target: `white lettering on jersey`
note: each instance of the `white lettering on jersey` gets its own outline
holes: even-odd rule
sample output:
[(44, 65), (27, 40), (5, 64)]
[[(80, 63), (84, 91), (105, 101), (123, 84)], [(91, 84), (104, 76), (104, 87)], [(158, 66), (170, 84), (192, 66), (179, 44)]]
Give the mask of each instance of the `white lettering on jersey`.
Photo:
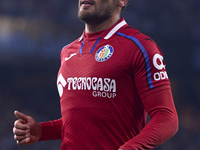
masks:
[(116, 93), (110, 93), (97, 91), (93, 91), (92, 94), (94, 97), (100, 97), (107, 98), (105, 97), (111, 98), (115, 98), (116, 97)]
[(61, 73), (58, 78), (57, 83), (58, 90), (60, 97), (63, 95), (63, 88), (66, 86), (67, 89), (70, 90), (93, 90), (92, 95), (95, 97), (103, 97), (112, 98), (116, 97), (116, 83), (115, 79), (106, 78), (88, 77), (71, 77), (66, 79), (68, 80), (65, 80)]
[(63, 74), (60, 74), (57, 80), (57, 86), (60, 97), (61, 97), (63, 93), (63, 89), (66, 85), (67, 83), (62, 75)]
[[(153, 58), (153, 63), (156, 69), (160, 70), (165, 69), (165, 66), (163, 62), (163, 56), (162, 56), (159, 54), (155, 54)], [(168, 78), (167, 72), (165, 71), (162, 71), (154, 73), (154, 75), (153, 76), (155, 81), (163, 80), (167, 78)]]
[[(165, 70), (165, 65), (163, 63), (163, 56), (159, 55), (160, 54), (155, 54), (153, 58), (153, 62), (154, 66), (159, 70), (162, 70), (164, 68)], [(159, 65), (157, 61), (158, 61), (158, 59), (160, 63)]]

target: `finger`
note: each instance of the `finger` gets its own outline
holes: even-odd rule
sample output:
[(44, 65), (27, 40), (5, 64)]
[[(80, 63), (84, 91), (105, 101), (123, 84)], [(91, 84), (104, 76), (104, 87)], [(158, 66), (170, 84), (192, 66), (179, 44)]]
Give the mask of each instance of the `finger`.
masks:
[(20, 120), (16, 120), (14, 123), (14, 127), (18, 129), (24, 130), (28, 130), (30, 127), (28, 125), (24, 124), (24, 122), (23, 121), (19, 119)]
[(27, 138), (26, 138), (20, 141), (17, 141), (17, 144), (20, 145), (27, 145), (30, 140), (30, 137), (29, 137)]
[(29, 133), (29, 130), (21, 130), (14, 127), (13, 130), (14, 135), (20, 136), (24, 136)]
[(17, 141), (21, 141), (29, 137), (31, 135), (29, 134), (28, 134), (24, 136), (20, 136), (14, 135), (14, 139)]
[(28, 119), (28, 116), (18, 111), (14, 111), (14, 113), (16, 117), (25, 121), (29, 120)]

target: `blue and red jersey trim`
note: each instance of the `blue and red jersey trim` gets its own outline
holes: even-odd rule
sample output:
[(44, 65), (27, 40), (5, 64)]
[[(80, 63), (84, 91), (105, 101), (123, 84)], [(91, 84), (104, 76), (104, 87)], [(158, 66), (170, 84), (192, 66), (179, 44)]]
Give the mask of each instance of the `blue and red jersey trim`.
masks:
[(135, 43), (141, 52), (144, 58), (146, 71), (147, 81), (149, 89), (153, 89), (154, 87), (152, 80), (151, 69), (149, 57), (146, 50), (140, 41), (135, 37), (129, 35), (123, 34), (125, 33), (118, 32), (117, 35), (124, 37), (130, 40)]

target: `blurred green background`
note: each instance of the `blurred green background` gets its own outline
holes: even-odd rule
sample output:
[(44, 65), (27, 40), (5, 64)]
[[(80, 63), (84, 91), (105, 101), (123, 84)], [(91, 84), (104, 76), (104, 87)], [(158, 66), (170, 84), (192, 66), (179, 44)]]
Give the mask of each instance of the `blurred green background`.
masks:
[[(84, 29), (84, 25), (77, 17), (77, 12), (78, 0), (71, 1), (67, 0), (1, 0), (0, 3), (0, 111), (2, 115), (0, 125), (0, 150), (58, 150), (60, 146), (60, 140), (40, 142), (27, 146), (18, 146), (14, 140), (12, 130), (15, 119), (13, 113), (16, 109), (34, 117), (38, 122), (51, 120), (60, 118), (60, 112), (59, 97), (56, 84), (57, 74), (60, 64), (60, 52), (63, 47), (79, 37)], [(163, 52), (169, 77), (172, 84), (173, 94), (179, 117), (180, 125), (178, 133), (171, 139), (155, 150), (200, 150), (200, 109), (200, 30), (200, 4), (199, 0), (167, 0), (163, 1), (155, 0), (133, 0), (121, 15), (126, 19), (127, 23), (154, 39)]]

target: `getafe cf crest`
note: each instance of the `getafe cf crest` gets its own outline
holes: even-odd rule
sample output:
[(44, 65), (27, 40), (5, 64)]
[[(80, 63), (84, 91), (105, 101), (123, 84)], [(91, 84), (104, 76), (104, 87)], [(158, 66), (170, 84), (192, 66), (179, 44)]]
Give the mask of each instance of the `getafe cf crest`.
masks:
[(102, 47), (96, 52), (95, 57), (96, 61), (101, 62), (108, 60), (113, 54), (114, 50), (112, 46), (108, 45), (106, 45)]

